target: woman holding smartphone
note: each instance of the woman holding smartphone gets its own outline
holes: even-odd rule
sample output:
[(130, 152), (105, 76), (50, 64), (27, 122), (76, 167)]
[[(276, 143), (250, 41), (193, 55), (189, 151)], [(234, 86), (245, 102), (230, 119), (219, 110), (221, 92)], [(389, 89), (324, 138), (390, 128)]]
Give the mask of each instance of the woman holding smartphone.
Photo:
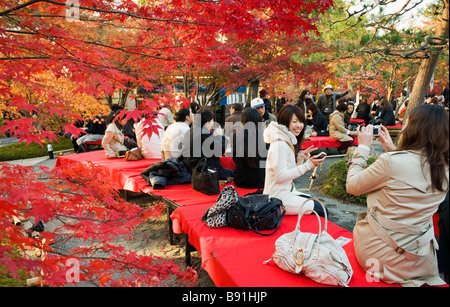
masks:
[(264, 141), (270, 144), (266, 162), (266, 175), (263, 193), (282, 200), (285, 207), (287, 215), (297, 215), (301, 212), (306, 212), (314, 209), (319, 215), (324, 216), (324, 213), (320, 204), (307, 200), (311, 197), (296, 190), (293, 180), (299, 177), (320, 164), (325, 160), (325, 157), (311, 156), (311, 152), (318, 149), (312, 146), (300, 152), (303, 141), (305, 122), (305, 115), (301, 108), (295, 105), (286, 105), (278, 112), (277, 122), (271, 122), (269, 126), (264, 130)]
[(359, 145), (351, 159), (347, 179), (347, 192), (356, 195), (367, 193), (367, 211), (359, 219), (354, 229), (355, 250), (357, 258), (361, 266), (376, 279), (389, 283), (399, 283), (406, 286), (443, 285), (444, 281), (439, 276), (435, 251), (437, 245), (435, 240), (432, 217), (445, 197), (449, 187), (449, 128), (448, 115), (442, 107), (434, 105), (421, 105), (411, 110), (406, 123), (399, 135), (397, 147), (392, 141), (386, 128), (382, 126), (378, 139), (386, 150), (372, 165), (366, 167), (373, 136), (372, 124), (358, 129), (358, 137)]

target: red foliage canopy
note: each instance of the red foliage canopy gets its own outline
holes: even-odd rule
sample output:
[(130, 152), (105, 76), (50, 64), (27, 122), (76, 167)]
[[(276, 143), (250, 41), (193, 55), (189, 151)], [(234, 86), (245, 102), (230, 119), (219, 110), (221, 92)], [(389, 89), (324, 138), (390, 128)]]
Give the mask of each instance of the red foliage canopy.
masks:
[[(41, 112), (51, 119), (59, 119), (67, 132), (79, 132), (70, 122), (82, 115), (74, 111), (76, 105), (85, 104), (85, 94), (100, 102), (106, 95), (140, 86), (150, 89), (160, 79), (169, 79), (185, 67), (196, 64), (199, 70), (234, 62), (238, 53), (236, 43), (248, 40), (261, 40), (273, 33), (291, 37), (306, 37), (309, 31), (316, 31), (315, 23), (320, 15), (333, 4), (333, 0), (181, 0), (143, 1), (147, 5), (139, 6), (133, 0), (115, 1), (93, 0), (67, 1), (6, 1), (0, 0), (0, 105), (3, 110), (15, 110), (21, 114), (20, 118), (7, 121), (0, 129), (0, 135), (8, 131), (27, 143), (57, 140), (57, 130), (37, 128), (31, 114)], [(103, 170), (94, 166), (49, 169), (42, 169), (38, 174), (30, 168), (1, 163), (0, 168), (0, 265), (18, 278), (18, 267), (42, 275), (47, 285), (60, 285), (67, 282), (67, 259), (75, 259), (80, 262), (81, 279), (103, 285), (156, 285), (173, 274), (182, 282), (194, 282), (196, 277), (193, 270), (182, 271), (173, 262), (150, 256), (141, 256), (113, 243), (120, 236), (128, 236), (137, 225), (151, 216), (157, 215), (161, 206), (146, 210), (121, 200)], [(34, 221), (56, 221), (59, 226), (54, 229), (44, 231), (39, 238), (33, 238), (11, 222), (13, 216)], [(129, 112), (127, 117), (137, 119), (153, 111), (160, 100), (144, 100), (140, 110)], [(61, 244), (74, 239), (89, 243), (68, 251), (61, 248)], [(26, 252), (33, 248), (38, 248), (44, 252), (40, 259), (31, 259)], [(128, 271), (119, 278), (113, 276), (119, 268)], [(233, 44), (227, 44), (227, 38), (233, 37)], [(48, 78), (52, 80), (57, 86), (49, 86)], [(62, 87), (69, 84), (73, 85), (70, 89)]]

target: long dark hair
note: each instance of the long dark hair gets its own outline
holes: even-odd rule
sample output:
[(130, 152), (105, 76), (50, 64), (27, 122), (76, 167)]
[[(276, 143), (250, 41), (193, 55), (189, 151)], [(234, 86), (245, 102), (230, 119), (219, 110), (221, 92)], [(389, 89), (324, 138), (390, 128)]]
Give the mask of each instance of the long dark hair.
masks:
[[(233, 134), (233, 154), (237, 165), (246, 165), (251, 168), (258, 168), (259, 166), (258, 162), (261, 158), (257, 149), (256, 152), (256, 157), (250, 157), (248, 153), (249, 149), (248, 147), (251, 143), (248, 138), (249, 138), (249, 131), (246, 129), (244, 129), (244, 125), (249, 122), (253, 122), (255, 124), (254, 128), (257, 129), (250, 135), (255, 138), (257, 142), (256, 147), (258, 150), (259, 142), (264, 142), (262, 138), (262, 134), (259, 133), (258, 128), (258, 123), (262, 122), (263, 120), (259, 112), (254, 108), (247, 108), (242, 114), (241, 121), (243, 125), (240, 129)], [(237, 146), (243, 146), (244, 152), (244, 157), (237, 157)]]
[(298, 152), (299, 152), (304, 139), (303, 140), (306, 126), (306, 121), (304, 112), (301, 108), (296, 105), (285, 105), (279, 112), (277, 118), (277, 122), (282, 125), (286, 126), (288, 130), (293, 116), (295, 114), (299, 121), (302, 122), (304, 127), (301, 132), (298, 136), (296, 136), (297, 140), (297, 144), (295, 145), (294, 146), (296, 156)]
[(391, 104), (390, 103), (384, 95), (380, 100), (380, 107), (385, 107), (389, 110), (393, 109), (392, 108)]
[(445, 187), (444, 182), (444, 178), (446, 178), (446, 168), (449, 164), (449, 118), (447, 113), (443, 107), (436, 105), (428, 104), (424, 104), (412, 109), (408, 114), (407, 123), (398, 136), (398, 145), (397, 150), (423, 150), (426, 155), (426, 162), (430, 164), (431, 179), (433, 189), (444, 191)]

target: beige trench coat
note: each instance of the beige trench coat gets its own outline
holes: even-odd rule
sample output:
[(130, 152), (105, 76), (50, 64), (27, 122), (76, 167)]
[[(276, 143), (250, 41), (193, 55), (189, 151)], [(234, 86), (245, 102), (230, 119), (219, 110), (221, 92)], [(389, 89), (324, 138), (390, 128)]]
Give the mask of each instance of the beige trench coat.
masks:
[(330, 137), (336, 139), (341, 142), (351, 141), (354, 139), (348, 135), (349, 130), (345, 127), (344, 116), (345, 115), (336, 110), (330, 115), (329, 120), (329, 131)]
[(365, 217), (356, 224), (353, 232), (356, 256), (361, 266), (374, 277), (388, 283), (400, 283), (405, 286), (420, 286), (426, 283), (430, 285), (441, 285), (445, 284), (439, 277), (435, 250), (438, 246), (435, 240), (432, 217), (445, 197), (448, 189), (448, 165), (446, 172), (447, 180), (444, 184), (445, 192), (432, 190), (428, 163), (424, 163), (425, 156), (418, 151), (400, 151), (384, 153), (370, 167), (366, 168), (369, 152), (367, 148), (358, 147), (353, 156), (347, 178), (347, 192), (356, 195), (368, 193), (367, 204), (367, 211)]

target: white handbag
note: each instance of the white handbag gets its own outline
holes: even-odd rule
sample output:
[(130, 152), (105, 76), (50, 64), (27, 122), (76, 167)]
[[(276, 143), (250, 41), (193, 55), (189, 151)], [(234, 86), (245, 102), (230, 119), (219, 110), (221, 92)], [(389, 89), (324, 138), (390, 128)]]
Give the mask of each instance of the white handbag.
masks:
[(288, 272), (296, 274), (302, 274), (315, 281), (322, 284), (347, 286), (352, 276), (353, 272), (351, 265), (345, 252), (338, 242), (331, 237), (327, 232), (327, 213), (322, 203), (316, 199), (309, 198), (308, 201), (315, 200), (321, 204), (325, 213), (325, 223), (323, 231), (321, 231), (321, 221), (319, 216), (314, 210), (313, 213), (317, 216), (319, 223), (319, 234), (301, 232), (300, 227), (300, 222), (304, 213), (302, 213), (299, 217), (294, 231), (283, 235), (278, 238), (275, 243), (275, 252), (271, 258), (266, 263), (272, 260), (282, 269)]

